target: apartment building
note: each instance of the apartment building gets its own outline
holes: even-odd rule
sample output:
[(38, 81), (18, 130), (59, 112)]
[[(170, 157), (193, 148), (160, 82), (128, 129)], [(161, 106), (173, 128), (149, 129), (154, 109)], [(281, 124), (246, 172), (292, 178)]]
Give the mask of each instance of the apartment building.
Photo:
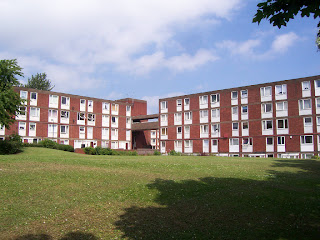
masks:
[(13, 133), (18, 133), (22, 138), (24, 142), (34, 143), (46, 138), (51, 139), (59, 143), (74, 146), (74, 148), (81, 148), (89, 146), (96, 147), (96, 146), (109, 147), (115, 149), (132, 149), (132, 133), (131, 129), (132, 123), (131, 116), (144, 115), (147, 113), (147, 105), (146, 101), (128, 98), (115, 101), (68, 94), (56, 92), (38, 90), (20, 87), (16, 87), (15, 91), (19, 93), (21, 98), (25, 100), (25, 105), (20, 107), (21, 113), (16, 116), (16, 122), (8, 129), (0, 127), (0, 138), (3, 139)]
[(188, 154), (196, 153), (211, 154), (222, 156), (276, 157), (289, 158), (307, 158), (313, 155), (318, 155), (320, 148), (320, 76), (313, 76), (304, 78), (247, 86), (173, 97), (159, 99), (159, 117), (160, 151), (165, 154), (172, 150)]

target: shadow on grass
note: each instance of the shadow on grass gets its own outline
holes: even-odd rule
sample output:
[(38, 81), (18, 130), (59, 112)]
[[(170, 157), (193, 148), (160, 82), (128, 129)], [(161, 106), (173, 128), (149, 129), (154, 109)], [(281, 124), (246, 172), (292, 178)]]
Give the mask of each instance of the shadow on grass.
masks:
[(125, 212), (115, 224), (123, 233), (123, 237), (130, 239), (252, 239), (319, 239), (320, 233), (320, 162), (311, 160), (275, 160), (273, 167), (295, 167), (299, 169), (296, 173), (272, 171), (266, 173), (267, 180), (257, 181), (259, 180), (228, 178), (219, 178), (209, 177), (192, 180), (177, 181), (158, 179), (148, 185), (148, 189), (156, 189), (159, 193), (155, 200), (160, 206), (141, 208), (135, 206), (125, 209)]
[[(97, 240), (99, 239), (92, 234), (90, 233), (85, 233), (77, 231), (78, 232), (71, 232), (65, 235), (64, 237), (60, 238), (60, 240)], [(21, 236), (15, 239), (16, 240), (53, 240), (53, 239), (50, 235), (44, 234), (30, 234), (22, 236)]]

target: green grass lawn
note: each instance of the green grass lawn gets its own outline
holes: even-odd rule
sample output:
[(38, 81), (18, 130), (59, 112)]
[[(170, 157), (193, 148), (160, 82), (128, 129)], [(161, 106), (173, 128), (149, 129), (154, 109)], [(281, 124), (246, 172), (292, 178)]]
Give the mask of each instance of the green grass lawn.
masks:
[(49, 149), (37, 148), (26, 148), (24, 152), (16, 155), (0, 156), (0, 239), (30, 240), (35, 239), (57, 239), (61, 240), (90, 239), (264, 239), (320, 239), (320, 160), (310, 160), (204, 157), (183, 156), (179, 157), (163, 156), (89, 156)]

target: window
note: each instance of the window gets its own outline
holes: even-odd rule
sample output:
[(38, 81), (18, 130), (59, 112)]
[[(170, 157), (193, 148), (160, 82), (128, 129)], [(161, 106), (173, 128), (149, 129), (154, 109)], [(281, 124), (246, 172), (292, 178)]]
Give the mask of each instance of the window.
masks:
[(263, 113), (271, 113), (272, 111), (272, 103), (265, 103), (263, 104), (262, 105), (262, 109)]
[(205, 96), (201, 96), (199, 97), (200, 101), (201, 106), (203, 104), (207, 104), (208, 102), (208, 97), (206, 94)]
[(168, 108), (167, 105), (167, 101), (164, 101), (160, 103), (161, 109), (167, 109)]
[(230, 145), (234, 146), (235, 145), (239, 145), (239, 139), (237, 138), (231, 138), (230, 141)]
[(313, 144), (313, 137), (311, 136), (301, 136), (301, 144)]
[(311, 108), (311, 99), (301, 99), (303, 100), (299, 100), (299, 104), (300, 110), (312, 109)]
[(167, 128), (161, 128), (161, 135), (168, 135), (167, 132)]
[(36, 129), (36, 123), (30, 123), (29, 126), (29, 130), (31, 131), (35, 131)]
[(273, 138), (271, 137), (267, 137), (266, 140), (266, 144), (269, 145), (273, 145)]
[(177, 107), (181, 107), (182, 105), (182, 101), (183, 100), (179, 99), (177, 100), (176, 101)]
[(241, 90), (241, 98), (247, 98), (248, 96), (248, 91), (246, 90)]
[(80, 120), (85, 120), (85, 113), (78, 113), (77, 119)]
[(184, 105), (186, 106), (190, 104), (190, 99), (189, 98), (185, 98), (184, 101)]
[(177, 133), (180, 134), (182, 133), (182, 127), (180, 126), (178, 127), (177, 128)]
[(182, 121), (182, 114), (180, 113), (175, 113), (174, 116), (175, 121), (178, 122)]
[(110, 108), (110, 103), (104, 102), (102, 104), (102, 111), (104, 112), (108, 112), (109, 114)]
[(61, 104), (64, 105), (69, 105), (70, 101), (70, 99), (71, 98), (67, 97), (62, 96), (61, 99)]
[(320, 108), (320, 98), (317, 98), (316, 101), (316, 108)]
[(30, 95), (31, 100), (37, 100), (37, 93), (35, 92), (31, 92)]
[(80, 134), (85, 134), (85, 127), (84, 126), (80, 126), (79, 129)]
[(253, 145), (252, 142), (252, 138), (243, 138), (242, 143), (244, 145)]
[(30, 116), (33, 117), (39, 117), (40, 111), (40, 109), (39, 108), (31, 107), (30, 108)]
[(87, 102), (86, 101), (85, 99), (80, 99), (80, 104), (83, 105)]
[(272, 90), (271, 86), (267, 86), (269, 87), (261, 87), (260, 89), (260, 93), (262, 97), (267, 97), (272, 95)]
[(243, 106), (241, 107), (242, 113), (243, 114), (247, 114), (248, 112), (248, 106), (246, 105), (247, 106)]
[(22, 116), (26, 116), (27, 108), (22, 106), (20, 106), (19, 109), (19, 115)]
[(190, 140), (185, 140), (185, 148), (191, 148), (192, 146), (192, 141)]
[(49, 104), (56, 105), (58, 105), (58, 96), (56, 95), (49, 95)]
[(239, 123), (232, 123), (232, 130), (238, 130), (239, 128)]
[(68, 119), (69, 117), (69, 111), (61, 111), (61, 118)]
[(281, 85), (276, 85), (275, 88), (275, 94), (278, 95), (282, 95), (286, 94), (287, 90), (287, 85), (285, 84)]
[(284, 111), (288, 109), (288, 102), (287, 101), (283, 101), (281, 102), (277, 102), (276, 105), (276, 110), (279, 111)]
[(288, 129), (288, 119), (278, 119), (277, 122), (277, 128), (280, 129)]
[(62, 125), (61, 127), (60, 125), (60, 133), (63, 134), (67, 134), (69, 131), (69, 126)]
[(220, 94), (215, 94), (211, 95), (211, 103), (218, 103), (220, 100)]
[(49, 113), (48, 116), (50, 120), (53, 118), (57, 118), (58, 114), (58, 110), (55, 110), (49, 109)]
[(237, 115), (238, 113), (238, 107), (232, 107), (232, 114)]
[(304, 126), (312, 126), (312, 118), (311, 117), (308, 117), (304, 118)]
[(213, 124), (212, 127), (212, 133), (219, 133), (220, 129), (220, 128), (219, 124)]
[(112, 124), (116, 124), (118, 119), (118, 117), (112, 116), (111, 118), (111, 122)]
[(316, 80), (314, 81), (315, 85), (316, 88), (320, 88), (320, 80)]
[(127, 105), (126, 107), (126, 111), (129, 112), (131, 111), (131, 106)]
[(192, 120), (192, 112), (185, 112), (185, 121), (190, 120)]
[(237, 99), (238, 97), (238, 92), (237, 91), (233, 91), (231, 94), (231, 98), (233, 99)]
[(302, 90), (310, 90), (310, 81), (305, 81), (303, 82), (302, 83)]
[(162, 114), (161, 117), (161, 122), (166, 122), (167, 121), (168, 115), (166, 114)]
[(200, 110), (200, 118), (207, 118), (208, 116), (208, 110)]
[(94, 122), (95, 120), (95, 114), (88, 114), (88, 122)]
[(27, 100), (27, 98), (28, 92), (26, 91), (20, 91), (20, 98), (26, 100)]
[(212, 118), (220, 117), (220, 109), (213, 109), (211, 110)]
[(200, 125), (200, 129), (201, 133), (206, 134), (207, 134), (209, 130), (209, 126), (207, 125)]
[(249, 123), (247, 122), (242, 122), (242, 129), (244, 130), (248, 129), (249, 125)]
[(114, 112), (118, 112), (119, 106), (118, 104), (112, 104), (111, 106), (111, 110)]
[(263, 125), (263, 130), (273, 129), (273, 127), (272, 120), (264, 120), (266, 121), (262, 121)]
[(217, 139), (213, 139), (212, 141), (212, 145), (215, 146), (219, 145), (218, 144), (218, 140)]
[(88, 107), (93, 107), (93, 101), (92, 100), (88, 100)]
[(285, 137), (283, 136), (279, 136), (281, 137), (277, 137), (277, 141), (278, 145), (285, 145)]

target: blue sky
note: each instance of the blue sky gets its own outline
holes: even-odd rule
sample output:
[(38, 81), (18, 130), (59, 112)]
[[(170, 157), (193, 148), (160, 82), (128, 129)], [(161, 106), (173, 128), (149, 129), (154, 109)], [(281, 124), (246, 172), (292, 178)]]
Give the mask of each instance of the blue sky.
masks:
[(157, 112), (159, 98), (268, 82), (316, 75), (320, 73), (320, 53), (316, 50), (315, 41), (317, 21), (312, 18), (297, 18), (289, 22), (287, 27), (279, 29), (264, 21), (259, 25), (251, 21), (257, 9), (258, 0), (178, 0), (174, 1), (160, 0), (119, 0), (115, 1), (93, 0), (48, 1), (44, 0), (0, 0), (0, 59), (17, 59), (25, 74), (24, 82), (33, 74), (45, 72), (55, 85), (54, 90), (68, 93), (114, 100), (129, 97), (147, 100), (149, 113)]

